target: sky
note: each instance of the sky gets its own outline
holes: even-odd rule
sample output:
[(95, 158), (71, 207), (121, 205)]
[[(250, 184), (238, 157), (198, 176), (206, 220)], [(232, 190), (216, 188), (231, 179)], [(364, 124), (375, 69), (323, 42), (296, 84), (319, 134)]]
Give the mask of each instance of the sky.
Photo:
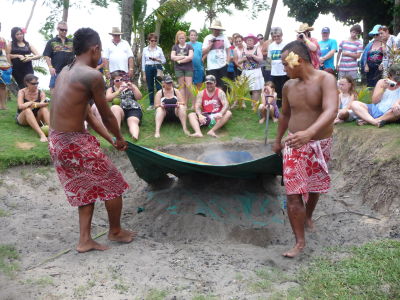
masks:
[[(112, 27), (120, 27), (121, 19), (117, 5), (115, 3), (111, 3), (108, 8), (101, 8), (88, 4), (87, 7), (70, 7), (69, 12), (68, 25), (70, 34), (82, 27), (90, 27), (98, 31), (103, 43), (107, 42), (111, 38), (108, 34)], [(236, 32), (242, 35), (264, 33), (268, 21), (269, 11), (260, 12), (256, 19), (251, 19), (251, 15), (250, 11), (235, 11), (233, 15), (229, 15), (223, 14), (218, 16), (228, 36)], [(0, 0), (0, 21), (2, 25), (0, 35), (7, 40), (11, 40), (10, 33), (12, 27), (25, 27), (33, 2), (32, 0), (27, 0), (23, 3), (10, 0)], [(42, 5), (43, 0), (39, 0), (25, 38), (30, 43), (42, 54), (46, 43), (43, 36), (38, 32), (45, 22), (46, 17), (50, 14), (50, 8)], [(319, 40), (321, 37), (320, 33), (322, 28), (328, 26), (331, 30), (331, 38), (335, 39), (339, 42), (349, 36), (349, 27), (337, 22), (332, 15), (321, 15), (313, 25), (315, 29), (312, 36)], [(288, 8), (283, 6), (282, 1), (279, 1), (272, 26), (278, 26), (283, 28), (283, 38), (289, 41), (295, 39), (295, 30), (299, 28), (300, 23), (287, 16), (288, 12)], [(205, 20), (205, 14), (192, 10), (186, 14), (183, 20), (192, 24), (191, 28), (199, 30), (204, 26)], [(49, 79), (49, 76), (39, 75), (40, 88), (47, 88)], [(148, 3), (148, 14), (157, 6), (157, 0), (150, 0)], [(81, 4), (90, 1), (79, 1)], [(72, 0), (71, 3), (78, 1)]]

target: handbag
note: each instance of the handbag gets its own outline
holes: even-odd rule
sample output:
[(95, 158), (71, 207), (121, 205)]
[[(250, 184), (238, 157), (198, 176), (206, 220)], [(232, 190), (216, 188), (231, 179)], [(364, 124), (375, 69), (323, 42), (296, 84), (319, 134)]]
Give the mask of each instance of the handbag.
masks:
[(164, 74), (163, 69), (157, 69), (157, 72), (156, 77), (159, 78), (163, 78)]

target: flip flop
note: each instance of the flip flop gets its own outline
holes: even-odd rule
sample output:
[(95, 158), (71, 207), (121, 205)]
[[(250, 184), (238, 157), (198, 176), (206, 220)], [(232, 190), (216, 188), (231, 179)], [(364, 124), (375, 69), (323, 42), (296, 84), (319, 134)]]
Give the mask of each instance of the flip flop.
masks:
[(380, 120), (377, 125), (378, 128), (380, 128), (387, 124), (387, 121), (383, 120)]

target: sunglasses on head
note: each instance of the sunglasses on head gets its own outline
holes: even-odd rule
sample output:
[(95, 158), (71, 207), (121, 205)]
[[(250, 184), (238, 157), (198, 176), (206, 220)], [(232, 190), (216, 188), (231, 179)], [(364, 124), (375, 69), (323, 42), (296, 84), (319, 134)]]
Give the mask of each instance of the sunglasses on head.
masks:
[(69, 30), (65, 29), (58, 28), (59, 31), (63, 32), (67, 32)]
[(38, 85), (40, 83), (38, 82), (29, 82), (29, 84), (34, 85)]

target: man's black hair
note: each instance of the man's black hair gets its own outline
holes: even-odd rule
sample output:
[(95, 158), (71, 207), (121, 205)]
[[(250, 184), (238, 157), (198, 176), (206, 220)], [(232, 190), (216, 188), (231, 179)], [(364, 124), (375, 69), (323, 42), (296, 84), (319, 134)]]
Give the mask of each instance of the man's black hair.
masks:
[(73, 44), (74, 54), (78, 56), (88, 51), (90, 47), (101, 44), (101, 41), (99, 36), (97, 32), (94, 30), (90, 28), (80, 28), (74, 33)]
[(297, 41), (293, 41), (288, 44), (282, 49), (282, 53), (286, 51), (290, 52), (289, 53), (293, 51), (294, 53), (298, 55), (304, 60), (310, 63), (311, 63), (311, 57), (308, 49), (304, 42), (299, 41), (295, 40)]

